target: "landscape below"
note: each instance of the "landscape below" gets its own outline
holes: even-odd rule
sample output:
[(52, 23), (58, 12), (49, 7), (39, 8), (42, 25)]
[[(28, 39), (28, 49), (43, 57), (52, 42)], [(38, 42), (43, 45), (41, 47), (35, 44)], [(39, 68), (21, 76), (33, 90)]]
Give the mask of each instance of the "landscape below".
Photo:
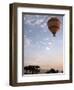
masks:
[(63, 69), (62, 71), (54, 69), (55, 68), (46, 69), (48, 70), (44, 69), (41, 69), (40, 66), (36, 65), (27, 65), (29, 66), (25, 66), (24, 69), (24, 74), (41, 74), (48, 73), (46, 74), (57, 73), (63, 73)]

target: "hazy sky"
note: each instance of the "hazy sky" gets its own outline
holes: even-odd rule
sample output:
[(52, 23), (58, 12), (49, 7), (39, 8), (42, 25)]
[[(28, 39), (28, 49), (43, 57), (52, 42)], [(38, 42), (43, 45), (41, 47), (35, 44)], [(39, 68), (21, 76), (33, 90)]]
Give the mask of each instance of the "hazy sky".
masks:
[[(57, 15), (38, 15), (28, 14), (24, 14), (23, 17), (23, 25), (24, 29), (23, 27), (24, 32), (23, 30), (24, 34), (24, 66), (29, 65), (38, 65), (43, 69), (48, 69), (53, 68), (61, 70), (63, 69), (63, 30), (62, 28), (63, 16)], [(47, 22), (51, 17), (55, 17), (59, 18), (59, 19), (61, 22), (61, 26), (60, 30), (56, 33), (56, 37), (53, 37), (53, 35), (48, 28), (47, 23)]]

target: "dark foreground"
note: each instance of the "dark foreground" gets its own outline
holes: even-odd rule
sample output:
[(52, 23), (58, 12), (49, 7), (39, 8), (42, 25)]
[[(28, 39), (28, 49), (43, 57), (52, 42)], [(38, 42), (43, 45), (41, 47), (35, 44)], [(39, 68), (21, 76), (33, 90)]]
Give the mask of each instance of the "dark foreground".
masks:
[(49, 74), (54, 73), (63, 73), (63, 71), (57, 70), (56, 70), (53, 68), (46, 70), (45, 68), (45, 70), (40, 68), (40, 66), (36, 65), (28, 65), (30, 66), (25, 66), (24, 69), (24, 74), (44, 74), (47, 73), (47, 74), (51, 73)]

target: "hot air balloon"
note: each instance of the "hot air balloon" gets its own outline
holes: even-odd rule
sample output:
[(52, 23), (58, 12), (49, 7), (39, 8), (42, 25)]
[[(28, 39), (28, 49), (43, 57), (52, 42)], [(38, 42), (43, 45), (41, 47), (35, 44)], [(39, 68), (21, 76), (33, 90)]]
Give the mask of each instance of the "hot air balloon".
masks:
[(49, 19), (47, 23), (48, 27), (48, 28), (52, 33), (55, 38), (55, 36), (57, 31), (60, 30), (60, 21), (57, 17), (53, 17)]

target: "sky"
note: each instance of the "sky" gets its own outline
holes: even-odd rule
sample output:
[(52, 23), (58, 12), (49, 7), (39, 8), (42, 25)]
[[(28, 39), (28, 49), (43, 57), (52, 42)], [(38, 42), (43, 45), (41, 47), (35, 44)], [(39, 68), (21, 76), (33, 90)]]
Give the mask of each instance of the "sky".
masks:
[[(63, 23), (62, 25), (63, 21), (63, 16), (59, 15), (45, 15), (41, 14), (43, 15), (31, 14), (23, 14), (23, 27), (22, 31), (23, 30), (24, 39), (23, 43), (24, 41), (24, 66), (31, 65), (39, 65), (41, 69), (47, 69), (54, 68), (59, 70), (63, 70)], [(47, 21), (52, 17), (57, 17), (61, 22), (60, 30), (56, 33), (56, 37), (53, 37), (53, 35), (49, 29), (48, 30)]]

